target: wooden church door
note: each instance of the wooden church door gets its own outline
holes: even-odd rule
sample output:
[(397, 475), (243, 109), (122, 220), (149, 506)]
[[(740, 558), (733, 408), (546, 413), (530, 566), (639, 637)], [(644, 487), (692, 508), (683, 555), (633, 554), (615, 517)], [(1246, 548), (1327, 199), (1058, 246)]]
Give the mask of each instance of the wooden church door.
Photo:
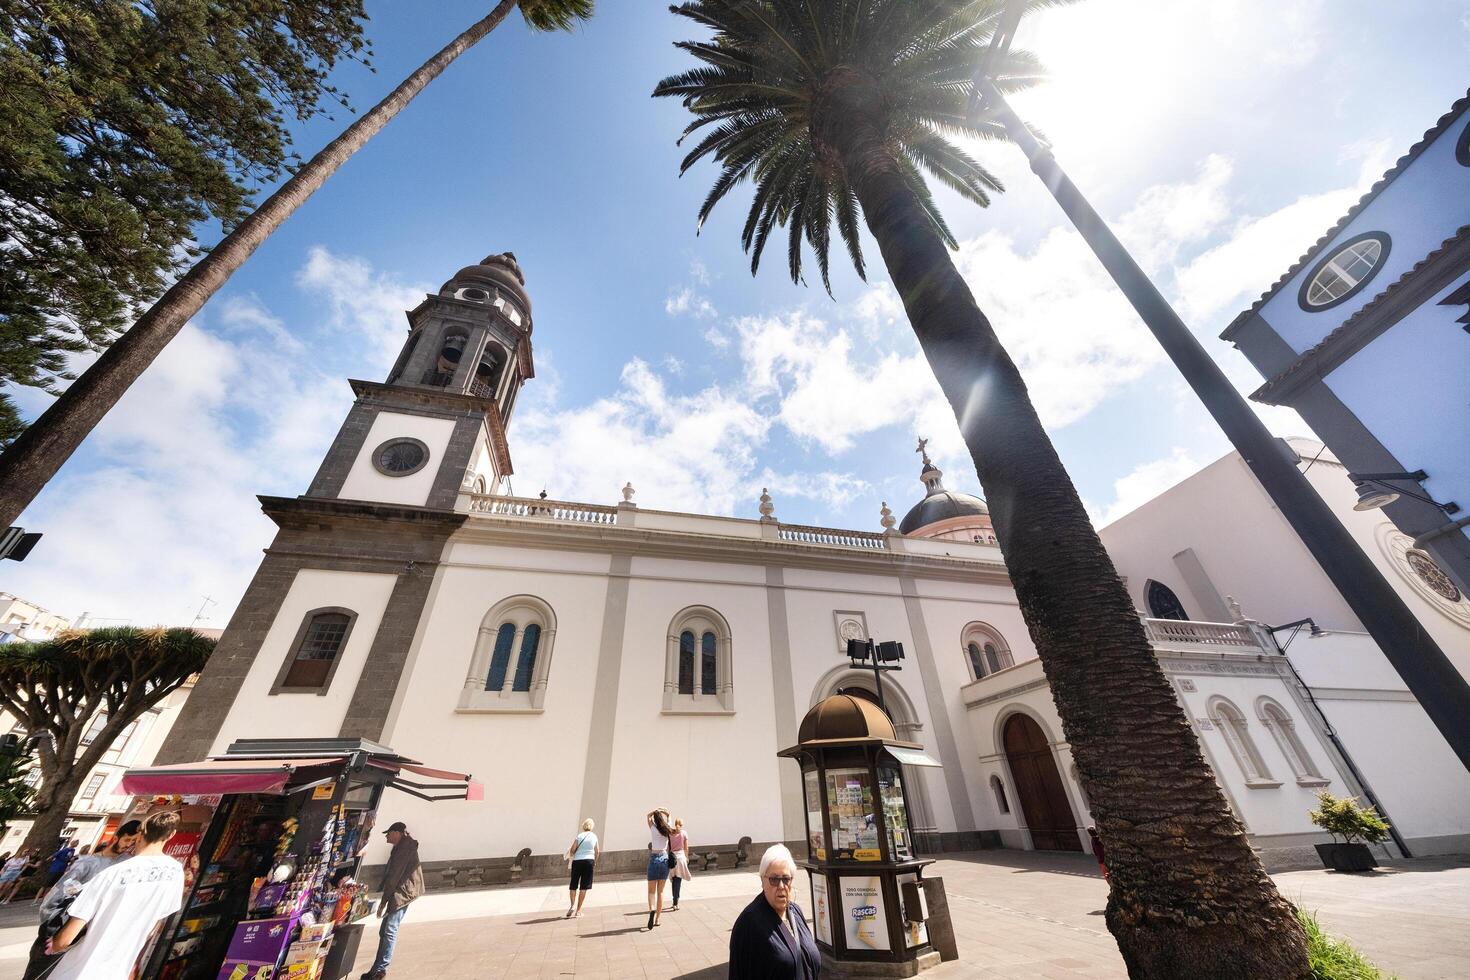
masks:
[(1034, 847), (1041, 850), (1083, 851), (1073, 816), (1051, 749), (1039, 725), (1027, 715), (1015, 714), (1006, 722), (1003, 732), (1004, 745), (1016, 791)]

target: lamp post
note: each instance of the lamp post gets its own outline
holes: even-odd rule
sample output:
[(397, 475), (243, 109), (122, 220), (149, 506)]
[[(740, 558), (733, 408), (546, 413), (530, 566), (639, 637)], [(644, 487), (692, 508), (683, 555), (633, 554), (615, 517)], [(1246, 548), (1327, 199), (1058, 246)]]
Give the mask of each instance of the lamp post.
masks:
[(989, 71), (1008, 52), (1026, 0), (1011, 0), (974, 75), (969, 118), (992, 112), (1029, 158), (1032, 171), (1040, 178), (1276, 505), (1466, 768), (1470, 770), (1470, 686), (1296, 466), (1288, 448), (1270, 432), (1052, 156), (1017, 115), (992, 82)]
[(896, 662), (905, 659), (905, 654), (902, 644), (896, 641), (887, 641), (876, 643), (870, 638), (866, 640), (849, 639), (847, 643), (847, 654), (855, 669), (872, 669), (875, 676), (875, 683), (879, 707), (886, 713), (881, 676), (883, 671), (900, 670), (901, 666)]

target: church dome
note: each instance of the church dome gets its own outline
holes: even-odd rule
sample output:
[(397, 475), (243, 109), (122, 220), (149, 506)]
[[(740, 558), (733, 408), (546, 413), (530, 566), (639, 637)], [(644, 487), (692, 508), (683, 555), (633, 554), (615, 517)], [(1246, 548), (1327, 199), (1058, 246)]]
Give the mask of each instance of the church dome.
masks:
[(891, 721), (877, 705), (867, 700), (844, 694), (836, 694), (823, 699), (810, 709), (800, 724), (798, 738), (800, 743), (838, 739), (872, 738), (896, 741), (896, 734)]
[(970, 494), (944, 489), (942, 482), (942, 471), (931, 462), (925, 449), (926, 440), (921, 440), (919, 451), (922, 455), (923, 463), (920, 479), (926, 489), (926, 496), (908, 512), (899, 524), (900, 533), (908, 535), (941, 522), (955, 522), (946, 526), (951, 529), (973, 527), (968, 522), (954, 519), (977, 518), (974, 527), (990, 530), (989, 505), (982, 499)]
[(496, 288), (512, 297), (529, 318), (531, 311), (531, 302), (524, 285), (525, 281), (522, 271), (512, 252), (488, 256), (478, 264), (463, 268), (441, 288), (441, 293), (453, 294), (466, 287), (473, 288), (477, 286)]
[(971, 516), (989, 516), (988, 506), (984, 500), (969, 494), (941, 489), (928, 495), (911, 509), (900, 522), (899, 529), (902, 534), (909, 534), (926, 526), (951, 518)]

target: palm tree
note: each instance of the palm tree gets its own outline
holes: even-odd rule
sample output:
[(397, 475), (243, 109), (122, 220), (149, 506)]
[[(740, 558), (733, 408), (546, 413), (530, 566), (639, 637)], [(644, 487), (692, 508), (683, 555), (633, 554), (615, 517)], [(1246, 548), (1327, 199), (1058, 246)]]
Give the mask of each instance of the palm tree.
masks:
[[(827, 285), (832, 222), (860, 275), (864, 269), (858, 214), (873, 236), (923, 351), (953, 410), (987, 497), (1020, 605), (1044, 668), (1109, 858), (1111, 886), (1106, 920), (1134, 977), (1309, 977), (1303, 932), (1248, 845), (1153, 654), (1133, 606), (1031, 404), (1024, 382), (949, 256), (954, 244), (924, 174), (981, 206), (1001, 184), (953, 141), (957, 137), (1004, 139), (1000, 125), (965, 119), (971, 74), (1004, 6), (1001, 0), (689, 0), (671, 10), (713, 32), (711, 39), (679, 43), (702, 65), (662, 81), (653, 94), (680, 98), (695, 117), (683, 135), (699, 137), (682, 168), (711, 157), (721, 169), (699, 213), (700, 223), (733, 188), (749, 179), (755, 191), (742, 236), (755, 270), (774, 226), (786, 229), (789, 273), (800, 280), (804, 238)], [(1004, 92), (1026, 88), (1042, 76), (1035, 56), (1014, 50), (993, 75)]]
[(93, 429), (180, 330), (248, 258), (281, 224), (451, 63), (496, 28), (515, 7), (535, 31), (565, 30), (592, 15), (595, 0), (499, 0), (495, 7), (407, 77), (391, 93), (314, 156), (170, 288), (0, 456), (0, 529), (11, 525)]

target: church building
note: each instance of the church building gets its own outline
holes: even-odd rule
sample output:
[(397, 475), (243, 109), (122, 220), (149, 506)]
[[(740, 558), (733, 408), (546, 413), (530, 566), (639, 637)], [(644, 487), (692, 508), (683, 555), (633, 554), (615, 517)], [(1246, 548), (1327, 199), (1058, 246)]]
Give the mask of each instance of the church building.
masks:
[[(534, 377), (532, 305), (518, 261), (508, 252), (461, 270), (411, 312), (404, 350), (384, 382), (351, 381), (357, 399), (305, 494), (260, 499), (278, 530), (157, 762), (200, 760), (242, 737), (365, 737), (484, 781), (484, 802), (436, 807), (401, 797), (385, 817), (413, 827), (430, 872), (518, 854), (559, 856), (584, 817), (595, 820), (611, 868), (641, 866), (647, 837), (644, 814), (662, 804), (684, 819), (696, 850), (751, 841), (802, 843), (805, 817), (798, 768), (774, 753), (796, 741), (798, 722), (815, 702), (839, 691), (875, 701), (873, 672), (855, 670), (845, 656), (848, 639), (900, 640), (908, 657), (883, 683), (883, 702), (901, 739), (922, 744), (936, 766), (904, 766), (916, 844), (924, 852), (998, 846), (1084, 851), (1090, 811), (1013, 592), (984, 500), (948, 489), (920, 443), (922, 496), (900, 521), (883, 505), (878, 531), (788, 525), (765, 493), (748, 519), (642, 509), (630, 484), (615, 504), (508, 496), (513, 454), (506, 433), (522, 384)], [(1286, 638), (1222, 598), (1208, 606), (1120, 563), (1132, 589), (1147, 587), (1145, 625), (1222, 782), (1269, 863), (1300, 862), (1317, 836), (1304, 816), (1318, 789), (1359, 796), (1379, 777), (1356, 764), (1307, 684), (1280, 650)], [(1431, 749), (1437, 735), (1417, 720), (1425, 768), (1378, 786), (1386, 810), (1419, 831), (1402, 845), (1416, 853), (1470, 842), (1470, 779)], [(1321, 659), (1318, 685), (1348, 692), (1353, 724), (1376, 725), (1375, 697), (1407, 720), (1423, 717), (1368, 639), (1354, 640), (1352, 670)], [(1174, 565), (1193, 588), (1212, 557)], [(1434, 820), (1424, 813), (1455, 805), (1460, 815)]]

